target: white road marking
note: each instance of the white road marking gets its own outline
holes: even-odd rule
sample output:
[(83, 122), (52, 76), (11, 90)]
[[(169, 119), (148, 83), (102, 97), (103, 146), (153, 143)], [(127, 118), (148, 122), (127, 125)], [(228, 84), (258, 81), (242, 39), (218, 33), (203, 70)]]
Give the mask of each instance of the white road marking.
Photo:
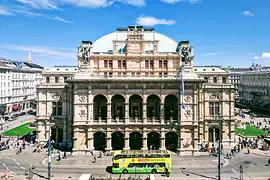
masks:
[(25, 168), (21, 166), (20, 167), (25, 170)]
[(20, 165), (17, 161), (17, 165), (20, 166)]
[(5, 163), (1, 163), (3, 164), (3, 166), (7, 167)]
[(17, 162), (17, 160), (13, 158), (11, 159), (16, 162)]
[(231, 167), (232, 172), (237, 173), (239, 173), (237, 171), (232, 168)]

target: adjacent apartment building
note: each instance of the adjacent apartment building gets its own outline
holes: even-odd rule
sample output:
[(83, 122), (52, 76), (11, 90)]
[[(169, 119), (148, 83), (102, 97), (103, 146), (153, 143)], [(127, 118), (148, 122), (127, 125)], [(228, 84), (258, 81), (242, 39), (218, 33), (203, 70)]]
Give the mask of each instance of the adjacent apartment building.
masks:
[(21, 110), (32, 107), (33, 109), (36, 105), (36, 87), (40, 82), (42, 78), (42, 73), (43, 67), (36, 64), (32, 63), (30, 54), (27, 62), (9, 60), (1, 58), (0, 61), (0, 77), (1, 81), (0, 86), (0, 102), (1, 110), (3, 114), (8, 114), (15, 111)]
[[(156, 32), (154, 28), (146, 28), (142, 26), (129, 26), (125, 28), (119, 28), (115, 31), (100, 38), (94, 42), (84, 40), (78, 48), (78, 67), (56, 67), (50, 71), (44, 71), (43, 76), (43, 82), (38, 86), (37, 137), (41, 142), (48, 141), (48, 129), (51, 128), (51, 136), (57, 143), (66, 142), (72, 144), (74, 153), (89, 151), (94, 149), (108, 151), (119, 149), (160, 149), (179, 150), (182, 155), (198, 155), (200, 143), (213, 143), (220, 139), (225, 143), (234, 143), (235, 126), (234, 107), (234, 87), (230, 84), (229, 72), (219, 67), (193, 67), (194, 56), (193, 49), (188, 40), (177, 42), (165, 35)], [(222, 119), (224, 123), (220, 123)]]

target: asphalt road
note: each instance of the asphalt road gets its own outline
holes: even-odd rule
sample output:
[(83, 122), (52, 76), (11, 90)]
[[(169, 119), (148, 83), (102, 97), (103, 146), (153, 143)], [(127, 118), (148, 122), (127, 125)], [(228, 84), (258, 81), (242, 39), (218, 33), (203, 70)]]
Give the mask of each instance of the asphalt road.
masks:
[[(227, 166), (222, 168), (221, 172), (222, 176), (222, 179), (239, 179), (240, 175), (239, 170), (239, 166), (242, 165), (244, 169), (244, 179), (247, 180), (257, 179), (258, 180), (268, 180), (270, 177), (270, 167), (265, 165), (266, 161), (266, 157), (259, 156), (250, 154), (246, 156), (244, 153), (240, 153), (239, 155), (232, 160), (230, 160)], [(47, 177), (47, 167), (44, 167), (41, 162), (46, 156), (46, 150), (40, 154), (32, 153), (32, 148), (28, 147), (29, 148), (22, 153), (17, 155), (14, 149), (10, 149), (9, 151), (5, 151), (1, 152), (0, 157), (0, 173), (4, 172), (8, 168), (18, 175), (24, 175), (27, 168), (32, 164), (36, 167), (35, 170), (40, 177), (38, 178), (42, 179), (42, 176)], [(169, 179), (191, 179), (217, 179), (217, 168), (199, 167), (195, 165), (194, 167), (189, 167), (185, 169), (176, 168), (172, 168), (172, 172), (171, 177), (167, 178), (160, 175), (156, 175), (156, 180)], [(71, 165), (66, 167), (52, 167), (51, 173), (55, 178), (66, 179), (78, 179), (81, 174), (107, 174), (105, 165), (104, 167), (75, 167)], [(120, 175), (112, 175), (116, 177)]]
[[(35, 175), (35, 179), (46, 179), (48, 171), (46, 167), (41, 162), (47, 157), (45, 148), (42, 153), (32, 153), (33, 148), (29, 147), (20, 154), (16, 154), (15, 149), (11, 148), (12, 149), (0, 152), (0, 174), (8, 169), (13, 172), (17, 175), (21, 175), (25, 180), (25, 172), (29, 167), (30, 163), (35, 167), (35, 171), (37, 175)], [(232, 160), (228, 160), (229, 164), (221, 169), (222, 180), (229, 179), (239, 179), (240, 175), (239, 168), (242, 164), (244, 172), (244, 179), (247, 180), (268, 180), (270, 177), (270, 166), (265, 166), (266, 162), (269, 157), (264, 156), (260, 156), (253, 154), (245, 154), (242, 152), (235, 157)], [(196, 158), (200, 160), (200, 157), (194, 157), (194, 167), (173, 167), (172, 172), (170, 177), (164, 177), (160, 175), (155, 175), (157, 180), (172, 179), (179, 180), (183, 179), (187, 180), (198, 179), (196, 180), (211, 179), (217, 179), (217, 168), (207, 166), (200, 166), (196, 165)], [(71, 163), (71, 165), (66, 167), (56, 166), (58, 167), (53, 166), (51, 170), (51, 174), (55, 177), (51, 179), (59, 180), (72, 179), (77, 180), (81, 174), (99, 174), (108, 175), (105, 166), (91, 167), (91, 168), (83, 166), (79, 167), (78, 166), (74, 167)], [(11, 128), (13, 128), (21, 124), (23, 122), (34, 121), (36, 116), (26, 115), (21, 117), (14, 121), (8, 122), (5, 124)], [(180, 158), (178, 159), (173, 159), (173, 163), (184, 159), (180, 157), (172, 157), (175, 158)], [(119, 175), (112, 175), (115, 177), (119, 177)]]
[(13, 121), (6, 121), (3, 126), (4, 130), (5, 131), (11, 129), (20, 125), (23, 123), (27, 122), (31, 122), (35, 121), (36, 116), (30, 115), (26, 114), (28, 115), (20, 116), (15, 120)]

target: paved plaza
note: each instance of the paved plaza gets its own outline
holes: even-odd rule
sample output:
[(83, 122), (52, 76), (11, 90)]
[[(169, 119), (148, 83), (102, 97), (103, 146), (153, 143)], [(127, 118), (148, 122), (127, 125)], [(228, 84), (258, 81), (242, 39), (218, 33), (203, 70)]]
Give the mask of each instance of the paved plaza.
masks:
[[(222, 179), (226, 179), (239, 178), (239, 168), (241, 164), (244, 169), (244, 175), (245, 179), (269, 180), (270, 174), (270, 167), (265, 165), (270, 155), (270, 151), (251, 150), (251, 154), (245, 154), (245, 149), (230, 160), (222, 159)], [(97, 163), (92, 163), (92, 158), (89, 154), (85, 155), (72, 156), (68, 154), (67, 159), (63, 159), (60, 161), (56, 161), (56, 157), (52, 159), (52, 179), (58, 180), (69, 179), (77, 180), (81, 174), (89, 174), (110, 175), (106, 172), (106, 168), (111, 165), (111, 156), (105, 156), (97, 160)], [(207, 155), (195, 157), (193, 156), (179, 156), (174, 153), (172, 160), (173, 167), (171, 176), (168, 178), (158, 174), (154, 177), (159, 180), (166, 179), (206, 179), (216, 179), (217, 171), (217, 157)], [(47, 177), (47, 153), (45, 148), (41, 153), (33, 153), (33, 147), (28, 147), (20, 154), (16, 154), (14, 149), (7, 150), (0, 153), (0, 167), (1, 173), (8, 169), (13, 172), (16, 176), (11, 179), (25, 179), (25, 172), (31, 163), (35, 168), (36, 175), (34, 175), (34, 179), (43, 179)], [(119, 175), (111, 175), (114, 177), (119, 177)]]
[[(251, 149), (251, 154), (246, 154), (247, 149), (244, 149), (231, 159), (222, 158), (222, 167), (221, 171), (222, 175), (222, 179), (239, 179), (240, 175), (240, 165), (242, 165), (244, 170), (244, 178), (247, 179), (268, 180), (270, 176), (270, 167), (265, 165), (270, 155), (270, 151), (262, 151), (258, 149)], [(82, 153), (76, 156), (69, 153), (67, 153), (67, 159), (62, 159), (57, 162), (57, 153), (52, 160), (52, 179), (57, 180), (69, 179), (76, 180), (83, 174), (90, 174), (108, 176), (110, 175), (107, 171), (106, 173), (106, 168), (111, 165), (111, 160), (112, 156), (102, 156), (102, 159), (98, 158), (96, 163), (92, 163), (93, 158), (88, 151), (88, 153)], [(41, 153), (33, 153), (34, 148), (27, 146), (25, 150), (18, 155), (12, 146), (9, 150), (1, 151), (0, 154), (0, 172), (1, 174), (8, 169), (13, 173), (14, 177), (11, 177), (12, 180), (20, 180), (25, 179), (25, 172), (31, 163), (35, 168), (34, 173), (35, 171), (34, 179), (46, 179), (47, 175), (47, 149), (43, 149)], [(217, 163), (218, 165), (217, 157), (205, 153), (205, 155), (199, 156), (179, 156), (173, 153), (172, 162), (173, 166), (171, 176), (168, 178), (158, 174), (154, 176), (157, 180), (170, 179), (180, 180), (183, 179), (196, 179), (200, 180), (205, 179), (217, 179)], [(224, 154), (228, 151), (230, 151), (230, 147), (225, 147)], [(245, 121), (249, 121), (250, 117), (246, 116)], [(114, 178), (119, 177), (119, 175), (111, 175)], [(3, 142), (8, 138), (2, 138)], [(98, 155), (98, 151), (94, 152)], [(258, 121), (256, 117), (255, 122)], [(241, 117), (237, 117), (238, 120)], [(258, 120), (262, 120), (259, 117)]]

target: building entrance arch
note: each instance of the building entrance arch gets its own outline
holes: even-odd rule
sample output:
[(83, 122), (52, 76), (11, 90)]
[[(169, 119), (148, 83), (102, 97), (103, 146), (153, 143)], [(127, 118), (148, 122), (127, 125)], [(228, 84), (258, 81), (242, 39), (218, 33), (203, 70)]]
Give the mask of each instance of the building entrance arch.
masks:
[(124, 147), (124, 137), (123, 133), (119, 132), (113, 132), (112, 135), (112, 140), (111, 145), (113, 150), (122, 150)]
[(178, 134), (174, 132), (168, 132), (167, 134), (166, 132), (165, 138), (166, 136), (165, 141), (166, 150), (167, 149), (171, 151), (176, 152), (178, 147)]
[(130, 138), (129, 141), (130, 149), (133, 150), (141, 150), (142, 146), (142, 134), (138, 132), (133, 132), (129, 134)]
[(156, 132), (150, 132), (149, 134), (148, 132), (147, 138), (148, 136), (147, 142), (147, 146), (149, 150), (158, 150), (160, 147), (160, 134)]
[(103, 132), (97, 132), (95, 133), (94, 134), (94, 148), (95, 150), (99, 150), (104, 151), (106, 147), (106, 134)]

